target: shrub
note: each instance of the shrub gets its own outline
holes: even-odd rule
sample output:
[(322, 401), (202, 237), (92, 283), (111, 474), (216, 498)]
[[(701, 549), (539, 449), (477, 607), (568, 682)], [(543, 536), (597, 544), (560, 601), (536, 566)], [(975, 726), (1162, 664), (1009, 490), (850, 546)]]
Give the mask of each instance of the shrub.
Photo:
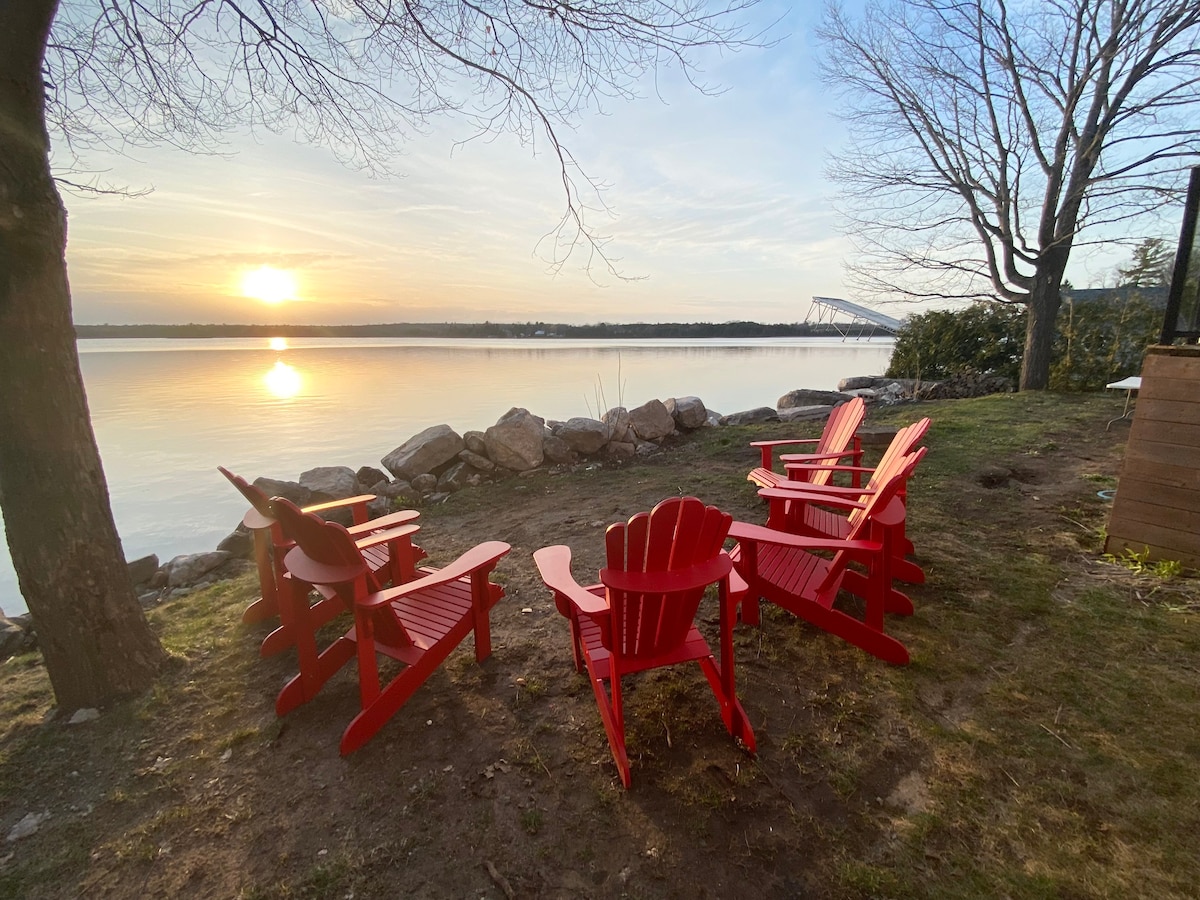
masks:
[(1050, 388), (1062, 391), (1081, 391), (1100, 390), (1108, 383), (1141, 371), (1142, 359), (1146, 348), (1158, 340), (1163, 311), (1154, 308), (1135, 292), (1124, 299), (1117, 297), (1080, 303), (1065, 300), (1059, 313), (1058, 328), (1050, 374)]
[(1005, 377), (1017, 381), (1023, 354), (1025, 322), (1024, 307), (980, 302), (958, 311), (934, 311), (910, 317), (900, 330), (886, 375), (893, 378), (911, 378), (926, 381), (943, 380), (956, 375), (971, 374)]

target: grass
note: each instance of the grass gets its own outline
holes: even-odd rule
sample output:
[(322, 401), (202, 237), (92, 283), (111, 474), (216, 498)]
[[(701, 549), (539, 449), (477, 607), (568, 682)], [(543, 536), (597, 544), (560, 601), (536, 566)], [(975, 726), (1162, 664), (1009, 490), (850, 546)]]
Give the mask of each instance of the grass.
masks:
[[(151, 613), (175, 662), (152, 691), (77, 729), (42, 725), (53, 700), (34, 653), (0, 666), (0, 811), (4, 826), (43, 806), (53, 814), (36, 837), (0, 847), (0, 897), (193, 893), (251, 898), (499, 895), (483, 863), (492, 862), (519, 895), (723, 896), (737, 874), (741, 895), (898, 898), (1191, 897), (1200, 878), (1197, 702), (1200, 693), (1200, 589), (1195, 578), (1136, 558), (1104, 562), (1100, 545), (1108, 507), (1095, 492), (1115, 483), (1121, 452), (1102, 426), (1112, 415), (1110, 397), (1006, 396), (871, 411), (871, 424), (905, 424), (921, 413), (933, 417), (928, 454), (910, 488), (909, 527), (928, 581), (910, 588), (917, 614), (887, 623), (913, 653), (910, 667), (891, 668), (767, 604), (762, 630), (740, 627), (734, 638), (739, 692), (759, 739), (755, 760), (730, 741), (706, 681), (695, 666), (640, 674), (626, 681), (626, 727), (635, 788), (620, 792), (587, 680), (572, 673), (564, 629), (531, 573), (530, 550), (547, 543), (570, 542), (581, 578), (601, 564), (601, 527), (678, 493), (695, 493), (745, 519), (761, 520), (762, 509), (744, 481), (750, 440), (816, 433), (815, 425), (705, 430), (668, 452), (619, 467), (512, 479), (422, 510), (423, 535), (441, 536), (429, 549), (444, 559), (485, 536), (501, 536), (515, 546), (502, 568), (510, 599), (494, 613), (495, 655), (481, 666), (463, 649), (365, 749), (341, 761), (335, 741), (357, 699), (353, 679), (338, 675), (307, 708), (277, 720), (270, 701), (293, 664), (289, 656), (257, 658), (259, 633), (239, 625), (240, 611), (255, 593), (252, 578), (233, 580)], [(992, 465), (1015, 473), (1007, 487), (984, 488), (975, 476)], [(702, 606), (702, 630), (715, 634), (716, 615)]]

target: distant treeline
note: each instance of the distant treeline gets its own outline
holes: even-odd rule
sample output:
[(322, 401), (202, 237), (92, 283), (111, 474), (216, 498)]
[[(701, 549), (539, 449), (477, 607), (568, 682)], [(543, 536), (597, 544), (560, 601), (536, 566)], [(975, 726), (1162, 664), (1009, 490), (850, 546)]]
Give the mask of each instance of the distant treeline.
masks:
[(753, 322), (699, 323), (654, 323), (569, 325), (539, 322), (517, 323), (402, 323), (359, 325), (241, 325), (237, 324), (133, 325), (76, 325), (78, 338), (175, 338), (320, 337), (353, 338), (384, 337), (473, 338), (572, 338), (617, 339), (817, 337), (841, 337), (844, 331), (851, 337), (881, 332), (869, 325), (859, 327), (842, 325), (840, 332), (834, 325), (814, 323), (768, 324)]

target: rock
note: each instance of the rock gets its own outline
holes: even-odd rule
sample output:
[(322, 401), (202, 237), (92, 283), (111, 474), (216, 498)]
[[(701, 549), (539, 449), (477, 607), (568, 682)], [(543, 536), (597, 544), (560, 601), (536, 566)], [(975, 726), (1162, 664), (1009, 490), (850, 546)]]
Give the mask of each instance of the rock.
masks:
[(472, 430), (464, 433), (463, 437), (466, 449), (474, 453), (482, 456), (486, 456), (486, 444), (484, 432)]
[(542, 464), (544, 457), (544, 421), (523, 408), (512, 408), (484, 433), (488, 457), (496, 464), (518, 472), (530, 470)]
[(388, 482), (390, 479), (388, 474), (377, 468), (369, 466), (362, 466), (355, 473), (355, 478), (360, 488), (360, 491), (373, 492), (372, 487), (382, 482)]
[(0, 616), (0, 662), (14, 655), (32, 649), (36, 644), (36, 638), (29, 630), (15, 619)]
[[(217, 550), (227, 552), (233, 557), (245, 559), (253, 558), (253, 549), (254, 541), (252, 535), (247, 531), (239, 527), (220, 541), (217, 546)], [(138, 584), (149, 582), (149, 577), (143, 581), (133, 583)], [(150, 577), (154, 577), (152, 572)]]
[(470, 464), (463, 461), (459, 461), (446, 470), (437, 480), (437, 490), (444, 492), (453, 493), (467, 486), (469, 477), (473, 474), (477, 474)]
[(675, 429), (675, 422), (667, 408), (660, 400), (654, 399), (647, 402), (641, 406), (629, 411), (630, 428), (639, 439), (646, 441), (657, 441), (671, 434)]
[(610, 441), (606, 448), (606, 452), (609, 457), (615, 460), (625, 460), (632, 459), (636, 453), (636, 445), (630, 442), (618, 441)]
[(600, 420), (610, 427), (610, 441), (627, 442), (630, 425), (630, 416), (628, 410), (623, 407), (614, 407), (604, 413)]
[(148, 583), (154, 576), (159, 567), (159, 561), (157, 555), (151, 554), (126, 563), (131, 581), (134, 586)]
[(611, 427), (600, 420), (584, 417), (573, 417), (555, 429), (554, 435), (564, 441), (572, 451), (585, 455), (591, 455), (603, 448), (611, 438)]
[(69, 719), (67, 725), (75, 725), (97, 720), (100, 716), (99, 710), (94, 708), (83, 708), (75, 711)]
[(733, 426), (755, 424), (780, 421), (779, 415), (776, 409), (769, 407), (760, 407), (754, 409), (737, 412), (724, 416), (720, 420), (720, 424)]
[(880, 376), (855, 376), (842, 379), (838, 382), (837, 389), (840, 392), (849, 392), (862, 389), (872, 389), (876, 387), (878, 382), (885, 380)]
[(176, 556), (164, 565), (167, 575), (167, 585), (172, 588), (194, 584), (209, 572), (225, 563), (230, 557), (230, 553), (223, 551), (211, 551), (203, 553), (189, 554)]
[(840, 392), (803, 389), (796, 389), (780, 397), (775, 406), (780, 410), (797, 407), (820, 405), (834, 406), (852, 399), (849, 395)]
[(709, 409), (707, 412), (706, 426), (713, 427), (719, 427), (725, 417), (721, 414), (713, 410)]
[(418, 492), (414, 490), (413, 486), (410, 482), (398, 479), (392, 481), (385, 486), (375, 492), (381, 496), (388, 498), (390, 500), (414, 498)]
[(550, 435), (543, 438), (543, 452), (545, 460), (558, 465), (575, 463), (578, 457), (565, 440), (555, 435)]
[(492, 472), (495, 468), (495, 464), (485, 456), (468, 449), (465, 449), (458, 454), (458, 458), (480, 472)]
[(287, 481), (261, 477), (254, 480), (253, 484), (264, 492), (268, 497), (281, 496), (295, 504), (302, 507), (312, 503), (312, 490), (297, 482)]
[(328, 466), (313, 468), (302, 473), (299, 478), (300, 484), (311, 490), (314, 503), (323, 503), (355, 496), (359, 493), (358, 481), (353, 470), (345, 466)]
[(377, 495), (375, 498), (367, 502), (367, 510), (369, 519), (377, 518), (392, 512), (392, 504), (390, 499), (386, 497)]
[(430, 473), (452, 461), (465, 447), (464, 439), (448, 425), (443, 424), (426, 428), (386, 455), (382, 460), (383, 466), (396, 478), (412, 481), (418, 475)]
[(879, 398), (880, 394), (878, 390), (874, 388), (863, 388), (859, 389), (852, 389), (845, 392), (852, 397), (863, 399), (865, 403), (869, 404), (875, 401)]
[(139, 604), (145, 610), (152, 609), (160, 604), (162, 597), (159, 591), (151, 591), (140, 594), (138, 597)]
[(778, 410), (779, 420), (785, 422), (801, 421), (827, 418), (834, 407), (826, 405), (813, 405)]
[(668, 399), (665, 406), (679, 428), (690, 430), (704, 426), (708, 419), (707, 411), (703, 403), (698, 397), (692, 396)]
[(639, 457), (643, 457), (651, 455), (661, 449), (659, 445), (649, 441), (645, 441), (636, 445), (635, 454)]
[(13, 842), (31, 836), (39, 830), (41, 823), (50, 817), (49, 810), (40, 814), (36, 813), (29, 813), (13, 826), (7, 836), (7, 842)]
[(412, 487), (419, 495), (424, 496), (434, 491), (437, 486), (437, 476), (428, 473), (424, 473), (413, 478), (411, 483)]

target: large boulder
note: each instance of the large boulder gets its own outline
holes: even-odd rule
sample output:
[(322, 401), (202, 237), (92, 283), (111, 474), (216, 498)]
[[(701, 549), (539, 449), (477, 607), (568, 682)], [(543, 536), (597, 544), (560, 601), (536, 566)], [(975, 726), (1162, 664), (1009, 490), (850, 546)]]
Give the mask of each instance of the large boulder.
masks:
[(604, 447), (611, 438), (611, 428), (602, 421), (585, 417), (573, 417), (555, 429), (555, 435), (566, 443), (575, 452), (586, 455), (594, 454)]
[(630, 418), (628, 410), (623, 407), (614, 407), (604, 413), (600, 420), (610, 428), (610, 441), (627, 442), (629, 438)]
[(577, 461), (578, 455), (565, 440), (553, 434), (543, 436), (543, 449), (544, 459), (552, 464), (560, 465), (573, 463)]
[(360, 490), (370, 492), (373, 487), (381, 482), (387, 483), (390, 479), (388, 474), (377, 468), (369, 466), (362, 466), (355, 473), (355, 477), (358, 483)]
[(540, 466), (544, 459), (544, 420), (523, 408), (512, 408), (485, 432), (486, 455), (496, 464), (518, 472), (530, 470)]
[(653, 399), (638, 407), (629, 411), (630, 427), (636, 437), (643, 441), (658, 441), (674, 432), (675, 428), (675, 422), (671, 414), (661, 400)]
[(722, 417), (720, 421), (721, 425), (737, 426), (780, 421), (779, 414), (775, 408), (769, 407), (761, 407), (753, 409), (732, 413)]
[(223, 551), (210, 551), (208, 552), (176, 556), (166, 563), (163, 568), (166, 572), (168, 587), (174, 588), (194, 584), (210, 572), (222, 565), (230, 558), (230, 553)]
[(300, 474), (299, 483), (308, 488), (312, 493), (313, 503), (323, 503), (355, 496), (359, 493), (358, 481), (353, 470), (345, 466), (326, 466), (310, 469)]
[(827, 418), (834, 407), (827, 405), (813, 405), (778, 410), (779, 421), (786, 422), (802, 421)]
[(131, 583), (136, 586), (149, 583), (159, 568), (159, 560), (156, 554), (151, 554), (126, 563)]
[(790, 408), (819, 405), (835, 406), (853, 399), (850, 395), (837, 391), (828, 391), (804, 389), (798, 389), (789, 392), (778, 399), (776, 406), (781, 410)]
[(263, 477), (259, 477), (254, 480), (253, 484), (260, 489), (269, 497), (280, 496), (301, 507), (308, 505), (313, 502), (312, 490), (297, 482), (280, 480)]
[(682, 429), (691, 430), (707, 425), (707, 411), (704, 404), (698, 397), (691, 396), (668, 399), (664, 405), (673, 418), (676, 425)]
[(426, 428), (389, 453), (381, 460), (382, 464), (395, 478), (411, 482), (418, 475), (431, 473), (455, 459), (465, 447), (464, 439), (448, 425), (442, 424)]
[(463, 437), (466, 449), (478, 455), (486, 455), (486, 445), (484, 433), (476, 430), (471, 430), (464, 432)]

